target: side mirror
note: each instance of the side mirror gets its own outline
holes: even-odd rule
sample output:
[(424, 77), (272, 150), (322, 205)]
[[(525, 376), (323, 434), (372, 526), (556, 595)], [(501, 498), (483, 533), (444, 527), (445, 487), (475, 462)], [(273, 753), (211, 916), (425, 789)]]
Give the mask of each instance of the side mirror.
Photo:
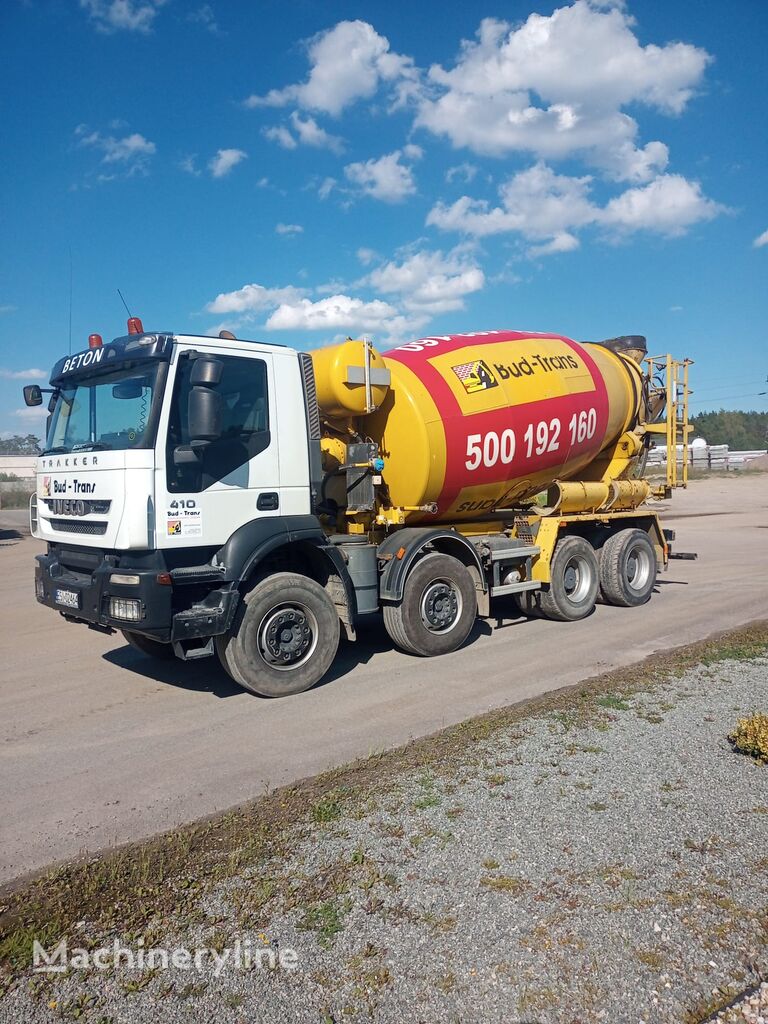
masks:
[(194, 387), (198, 386), (202, 387), (211, 388), (215, 387), (220, 383), (224, 365), (221, 360), (213, 356), (199, 356), (194, 362), (190, 376), (190, 384)]
[(113, 386), (112, 390), (112, 394), (115, 399), (124, 400), (135, 400), (141, 398), (143, 393), (144, 383), (142, 379), (138, 378), (124, 381)]
[(23, 393), (25, 404), (30, 407), (34, 407), (42, 405), (43, 400), (42, 395), (42, 391), (39, 385), (28, 385), (23, 388)]
[(207, 387), (196, 386), (189, 392), (188, 407), (188, 425), (190, 441), (201, 441), (208, 442), (213, 441), (220, 437), (222, 431), (223, 413), (223, 399), (219, 394)]

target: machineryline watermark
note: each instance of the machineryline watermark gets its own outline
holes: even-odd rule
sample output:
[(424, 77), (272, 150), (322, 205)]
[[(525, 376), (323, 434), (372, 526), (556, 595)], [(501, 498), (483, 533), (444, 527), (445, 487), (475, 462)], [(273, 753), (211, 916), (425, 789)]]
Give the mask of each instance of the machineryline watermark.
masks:
[(111, 971), (121, 968), (128, 970), (167, 970), (172, 968), (201, 973), (212, 968), (213, 975), (218, 978), (225, 970), (248, 971), (256, 969), (275, 970), (279, 968), (291, 971), (298, 967), (298, 953), (290, 947), (279, 948), (276, 943), (259, 944), (247, 937), (235, 939), (232, 945), (216, 948), (211, 946), (189, 947), (184, 946), (168, 947), (155, 946), (147, 947), (142, 937), (130, 946), (116, 937), (111, 944), (92, 948), (70, 945), (65, 937), (48, 950), (35, 938), (32, 948), (33, 972), (53, 974), (76, 970), (88, 971), (93, 970)]

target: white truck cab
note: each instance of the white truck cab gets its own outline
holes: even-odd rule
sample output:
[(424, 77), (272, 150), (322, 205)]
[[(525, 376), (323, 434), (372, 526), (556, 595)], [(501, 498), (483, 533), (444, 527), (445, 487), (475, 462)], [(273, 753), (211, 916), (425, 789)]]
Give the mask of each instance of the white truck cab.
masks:
[[(341, 616), (352, 634), (353, 587), (340, 550), (330, 544), (313, 510), (319, 474), (319, 424), (310, 357), (285, 347), (235, 339), (144, 332), (139, 320), (131, 320), (128, 335), (105, 345), (93, 334), (88, 349), (59, 360), (52, 371), (47, 438), (37, 466), (37, 487), (30, 506), (32, 536), (48, 543), (48, 552), (37, 559), (36, 592), (39, 601), (99, 631), (121, 629), (129, 642), (146, 653), (186, 659), (211, 655), (217, 646), (223, 662), (242, 685), (254, 689), (227, 655), (232, 626), (253, 571), (274, 549), (291, 547), (291, 557), (282, 568), (301, 572), (303, 561), (314, 566), (312, 585), (326, 598), (324, 611), (336, 617), (324, 644), (317, 609), (288, 606), (257, 640), (274, 671), (275, 686), (263, 680), (259, 691), (274, 695), (306, 688), (310, 674), (286, 670), (302, 668), (310, 644), (315, 665), (318, 645), (335, 655)], [(42, 403), (42, 389), (32, 385), (24, 390), (28, 404)]]

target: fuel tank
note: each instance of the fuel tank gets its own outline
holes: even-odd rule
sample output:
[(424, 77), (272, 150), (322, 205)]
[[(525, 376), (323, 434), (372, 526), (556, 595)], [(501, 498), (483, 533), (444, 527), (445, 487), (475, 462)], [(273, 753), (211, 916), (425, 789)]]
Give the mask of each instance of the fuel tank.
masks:
[[(328, 417), (346, 416), (364, 438), (377, 442), (385, 462), (383, 479), (391, 505), (406, 508), (408, 521), (459, 521), (479, 518), (494, 509), (510, 507), (534, 496), (557, 480), (590, 480), (590, 465), (639, 421), (643, 400), (641, 352), (618, 345), (578, 343), (564, 336), (512, 331), (428, 337), (373, 355), (368, 368), (368, 385), (363, 388), (364, 342), (349, 342), (313, 353), (320, 409)], [(437, 507), (427, 515), (418, 511), (423, 505)]]

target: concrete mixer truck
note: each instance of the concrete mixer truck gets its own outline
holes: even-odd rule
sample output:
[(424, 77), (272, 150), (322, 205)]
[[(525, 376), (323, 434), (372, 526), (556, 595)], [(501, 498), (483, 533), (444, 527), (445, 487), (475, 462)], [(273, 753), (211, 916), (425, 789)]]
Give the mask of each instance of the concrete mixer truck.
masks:
[(644, 459), (654, 433), (665, 433), (668, 444), (685, 435), (677, 373), (680, 363), (646, 360), (645, 339), (635, 336), (582, 344), (556, 334), (500, 331), (427, 337), (380, 353), (368, 340), (350, 340), (306, 353), (262, 342), (145, 331), (138, 318), (130, 318), (128, 334), (107, 344), (92, 334), (87, 349), (58, 360), (47, 388), (25, 387), (26, 404), (39, 406), (49, 394), (47, 436), (30, 508), (32, 534), (48, 546), (35, 565), (36, 597), (70, 622), (109, 633), (119, 629), (129, 644), (150, 657), (190, 660), (216, 655), (233, 680), (252, 693), (272, 697), (302, 692), (321, 680), (334, 660), (341, 634), (354, 641), (361, 620), (379, 613), (394, 645), (415, 656), (446, 655), (464, 644), (478, 616), (489, 617), (493, 600), (509, 595), (522, 615), (569, 621), (584, 618), (601, 602), (630, 608), (647, 602), (669, 557), (671, 537), (647, 503), (652, 487), (643, 477)]

